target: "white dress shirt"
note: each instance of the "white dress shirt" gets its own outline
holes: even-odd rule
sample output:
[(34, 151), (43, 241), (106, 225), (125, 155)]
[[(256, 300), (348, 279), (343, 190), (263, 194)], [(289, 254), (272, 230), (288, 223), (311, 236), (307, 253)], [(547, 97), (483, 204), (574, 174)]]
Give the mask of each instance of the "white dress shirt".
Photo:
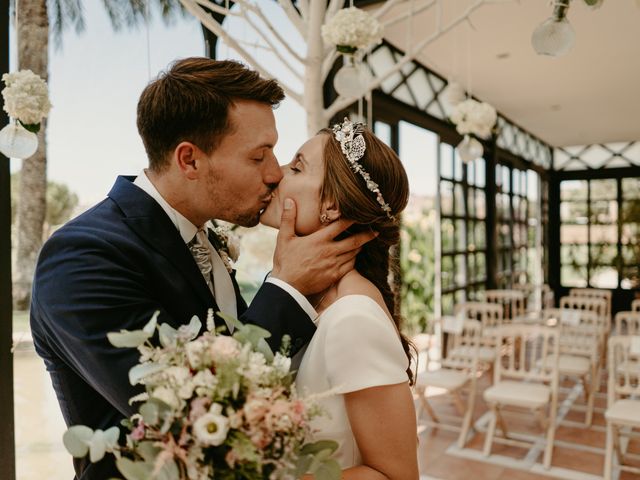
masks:
[[(133, 183), (144, 191), (149, 195), (159, 204), (176, 227), (185, 243), (189, 243), (197, 233), (198, 228), (167, 202), (149, 179), (144, 168)], [(317, 312), (304, 295), (299, 292), (293, 287), (280, 279), (269, 276), (265, 281), (275, 285), (287, 292), (300, 306), (313, 321), (317, 316)], [(212, 222), (207, 222), (206, 226), (213, 228)]]

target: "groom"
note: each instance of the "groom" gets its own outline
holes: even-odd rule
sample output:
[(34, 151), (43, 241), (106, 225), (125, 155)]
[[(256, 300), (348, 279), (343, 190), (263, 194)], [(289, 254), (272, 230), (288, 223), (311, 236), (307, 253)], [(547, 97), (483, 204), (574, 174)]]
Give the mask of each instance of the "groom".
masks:
[[(240, 295), (233, 271), (230, 275), (214, 246), (221, 241), (205, 228), (213, 218), (248, 227), (256, 225), (282, 175), (273, 151), (277, 136), (272, 108), (285, 97), (280, 86), (235, 62), (192, 57), (178, 62), (145, 88), (138, 103), (137, 123), (149, 160), (149, 166), (136, 177), (119, 177), (105, 200), (58, 230), (43, 246), (35, 274), (31, 310), (31, 325), (35, 348), (46, 363), (66, 424), (84, 424), (94, 429), (108, 429), (136, 411), (127, 400), (140, 391), (129, 384), (128, 371), (138, 360), (137, 349), (116, 349), (107, 342), (106, 333), (123, 329), (141, 329), (156, 310), (160, 311), (159, 321), (177, 327), (188, 322), (194, 314), (204, 319), (209, 308), (237, 315), (242, 321), (262, 326), (272, 333), (269, 343), (274, 350), (279, 348), (282, 335), (289, 334), (294, 354), (313, 336), (315, 311), (303, 295), (322, 291), (352, 268), (358, 248), (372, 237), (366, 234), (333, 241), (349, 224), (338, 222), (309, 237), (297, 237), (294, 232), (296, 206), (290, 201), (286, 202), (271, 275), (248, 308)], [(106, 459), (96, 464), (74, 459), (77, 479), (105, 479), (117, 475), (112, 459)]]

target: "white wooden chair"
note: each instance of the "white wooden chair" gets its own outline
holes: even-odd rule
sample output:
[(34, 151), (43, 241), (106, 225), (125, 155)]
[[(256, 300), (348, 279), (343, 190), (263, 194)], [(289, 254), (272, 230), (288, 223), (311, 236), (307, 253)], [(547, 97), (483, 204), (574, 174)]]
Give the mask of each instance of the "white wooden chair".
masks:
[(640, 335), (640, 311), (621, 311), (616, 314), (615, 319), (615, 331), (616, 335)]
[[(455, 316), (461, 316), (466, 319), (478, 321), (481, 326), (482, 332), (482, 337), (478, 355), (479, 361), (483, 368), (491, 369), (496, 356), (496, 331), (502, 324), (503, 316), (502, 318), (503, 310), (500, 305), (484, 302), (466, 302), (455, 306), (454, 310)], [(452, 357), (461, 356), (470, 356), (470, 350), (464, 346), (457, 344), (455, 337), (452, 342), (447, 346), (450, 347), (448, 356)]]
[(525, 314), (526, 308), (526, 297), (523, 291), (515, 290), (486, 290), (484, 294), (486, 302), (498, 304), (502, 306), (504, 310), (503, 316), (503, 320), (509, 320)]
[(632, 368), (625, 368), (626, 365), (637, 364), (640, 360), (640, 336), (614, 336), (609, 339), (609, 372), (607, 409), (605, 413), (607, 428), (604, 475), (604, 480), (611, 480), (613, 475), (613, 456), (615, 451), (620, 469), (640, 475), (640, 468), (628, 466), (624, 464), (627, 457), (637, 460), (638, 456), (633, 456), (624, 451), (626, 444), (620, 441), (620, 437), (628, 436), (633, 433), (633, 429), (640, 429), (640, 371)]
[(509, 406), (529, 409), (535, 413), (546, 433), (546, 445), (543, 462), (546, 469), (551, 465), (556, 423), (558, 383), (559, 329), (543, 326), (514, 324), (502, 326), (499, 330), (499, 341), (501, 345), (504, 341), (511, 346), (506, 355), (497, 358), (494, 367), (494, 385), (484, 391), (483, 398), (490, 407), (492, 414), (485, 440), (484, 455), (489, 456), (494, 438), (496, 425), (499, 424), (504, 438), (503, 443), (529, 447), (531, 445), (508, 438), (506, 425), (500, 411)]
[[(585, 396), (585, 424), (588, 428), (592, 423), (594, 407), (595, 395), (599, 389), (601, 361), (601, 325), (591, 320), (599, 318), (591, 312), (555, 308), (543, 310), (542, 315), (544, 322), (555, 319), (560, 330), (558, 367), (559, 375), (575, 378), (582, 382)], [(585, 317), (590, 320), (583, 321)]]
[(595, 313), (598, 317), (597, 321), (601, 326), (601, 352), (602, 356), (601, 361), (602, 366), (606, 363), (606, 343), (611, 330), (611, 320), (607, 313), (607, 301), (603, 298), (597, 298), (581, 296), (565, 296), (560, 299), (560, 308), (579, 310), (583, 310)]
[(634, 299), (632, 302), (631, 307), (631, 311), (640, 311), (640, 299)]
[[(417, 416), (421, 425), (442, 428), (448, 430), (459, 431), (458, 444), (460, 448), (464, 447), (472, 422), (476, 392), (476, 384), (478, 373), (478, 353), (482, 339), (480, 322), (465, 319), (457, 328), (449, 326), (445, 320), (442, 326), (444, 331), (448, 333), (449, 340), (456, 343), (460, 347), (465, 347), (472, 353), (468, 356), (448, 356), (440, 361), (440, 368), (433, 370), (429, 370), (429, 357), (427, 357), (427, 369), (418, 375), (414, 389), (419, 399), (419, 405)], [(449, 415), (437, 415), (428, 401), (427, 389), (431, 387), (439, 388), (446, 391), (452, 398), (459, 415), (455, 419)], [(462, 416), (462, 424), (443, 423), (440, 419), (456, 421)], [(421, 421), (420, 415), (424, 409), (427, 413), (431, 420)], [(468, 391), (466, 403), (462, 396), (464, 390)]]
[(569, 296), (573, 296), (591, 298), (600, 298), (606, 300), (606, 315), (611, 319), (611, 312), (612, 292), (611, 290), (591, 288), (573, 288), (569, 290)]
[(554, 308), (555, 306), (555, 296), (554, 292), (548, 284), (543, 284), (542, 287), (542, 301), (541, 301), (543, 309)]

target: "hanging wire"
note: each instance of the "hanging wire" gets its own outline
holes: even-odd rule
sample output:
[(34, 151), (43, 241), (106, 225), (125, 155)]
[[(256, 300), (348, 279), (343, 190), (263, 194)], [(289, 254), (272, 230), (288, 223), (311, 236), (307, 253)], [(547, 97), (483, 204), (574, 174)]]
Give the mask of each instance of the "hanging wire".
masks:
[(150, 44), (150, 32), (149, 19), (150, 15), (149, 6), (149, 1), (145, 1), (145, 14), (144, 12), (145, 19), (146, 43), (147, 67), (148, 79), (151, 80), (151, 66), (150, 51), (151, 53)]

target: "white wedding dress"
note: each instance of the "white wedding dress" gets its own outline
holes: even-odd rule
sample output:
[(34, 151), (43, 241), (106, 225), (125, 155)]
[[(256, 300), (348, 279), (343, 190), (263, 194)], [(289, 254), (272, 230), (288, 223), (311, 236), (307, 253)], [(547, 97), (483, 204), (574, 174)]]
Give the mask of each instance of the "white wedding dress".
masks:
[(317, 329), (303, 356), (296, 379), (297, 390), (303, 395), (321, 393), (331, 390), (337, 394), (322, 398), (319, 402), (327, 414), (316, 418), (311, 425), (315, 432), (313, 440), (329, 439), (339, 442), (339, 447), (333, 456), (343, 469), (362, 464), (361, 456), (350, 426), (344, 401), (344, 394), (372, 387), (397, 384), (409, 381), (406, 372), (408, 362), (395, 326), (384, 310), (372, 298), (362, 295), (348, 295), (340, 298), (328, 307), (317, 319)]

